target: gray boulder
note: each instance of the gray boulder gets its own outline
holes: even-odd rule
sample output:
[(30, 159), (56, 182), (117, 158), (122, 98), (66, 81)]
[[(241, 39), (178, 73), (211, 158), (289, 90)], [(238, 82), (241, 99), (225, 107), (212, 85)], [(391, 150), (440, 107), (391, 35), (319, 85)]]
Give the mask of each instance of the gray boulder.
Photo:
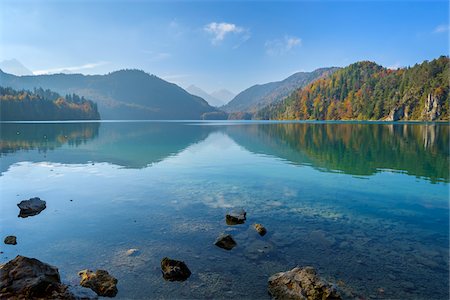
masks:
[(20, 210), (19, 217), (24, 218), (31, 216), (37, 215), (38, 214), (46, 208), (46, 202), (42, 200), (38, 197), (33, 197), (35, 198), (31, 198), (28, 200), (24, 200), (17, 204)]

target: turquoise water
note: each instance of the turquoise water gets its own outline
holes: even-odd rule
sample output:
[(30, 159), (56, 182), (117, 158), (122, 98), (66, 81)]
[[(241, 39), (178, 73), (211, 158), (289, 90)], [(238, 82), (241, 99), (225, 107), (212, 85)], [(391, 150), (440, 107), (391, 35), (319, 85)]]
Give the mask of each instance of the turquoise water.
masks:
[[(1, 124), (0, 164), (0, 236), (17, 235), (17, 246), (0, 245), (0, 262), (6, 262), (19, 254), (36, 258), (59, 267), (64, 282), (77, 284), (77, 272), (83, 269), (106, 269), (119, 280), (117, 298), (128, 299), (163, 298), (217, 298), (268, 299), (267, 280), (271, 274), (298, 266), (314, 266), (322, 276), (338, 284), (344, 291), (363, 298), (396, 299), (448, 299), (449, 293), (449, 125), (443, 124), (312, 123), (196, 122), (102, 122), (98, 123)], [(160, 260), (166, 256), (185, 261), (193, 274), (186, 282), (165, 282), (160, 271)], [(37, 196), (47, 202), (47, 208), (39, 215), (24, 219), (18, 218), (17, 202)], [(234, 208), (244, 208), (247, 212), (247, 223), (236, 226), (226, 226), (224, 214)], [(212, 244), (221, 232), (231, 233), (238, 244), (232, 251), (225, 251)], [(269, 233), (261, 238), (252, 228), (252, 223), (262, 223)], [(125, 252), (133, 247), (141, 250), (138, 256), (126, 256)]]

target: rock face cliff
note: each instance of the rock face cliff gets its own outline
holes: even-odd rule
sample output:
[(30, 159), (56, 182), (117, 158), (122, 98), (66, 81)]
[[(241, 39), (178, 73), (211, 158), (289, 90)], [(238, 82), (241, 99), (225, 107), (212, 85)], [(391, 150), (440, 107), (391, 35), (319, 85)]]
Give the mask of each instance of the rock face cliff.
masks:
[(430, 95), (429, 93), (425, 102), (425, 106), (422, 115), (423, 120), (430, 121), (434, 121), (438, 119), (441, 114), (441, 102), (439, 98), (435, 96), (430, 93)]

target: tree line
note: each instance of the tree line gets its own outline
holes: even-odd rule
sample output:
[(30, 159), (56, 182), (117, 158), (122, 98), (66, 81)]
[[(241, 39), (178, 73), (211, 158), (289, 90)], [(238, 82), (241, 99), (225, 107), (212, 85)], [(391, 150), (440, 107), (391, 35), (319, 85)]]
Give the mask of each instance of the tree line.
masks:
[(425, 121), (444, 120), (449, 120), (449, 80), (450, 76), (449, 57), (441, 56), (440, 58), (410, 67), (393, 70), (388, 69), (369, 61), (358, 62), (337, 71), (329, 77), (318, 79), (304, 88), (297, 90), (281, 102), (263, 108), (253, 117), (257, 119), (313, 120), (421, 120)]
[(0, 87), (0, 117), (2, 121), (45, 121), (68, 120), (99, 120), (100, 118), (96, 103), (74, 94), (67, 95), (63, 97), (57, 93), (48, 89), (36, 88), (32, 91), (26, 90), (15, 90), (9, 87)]

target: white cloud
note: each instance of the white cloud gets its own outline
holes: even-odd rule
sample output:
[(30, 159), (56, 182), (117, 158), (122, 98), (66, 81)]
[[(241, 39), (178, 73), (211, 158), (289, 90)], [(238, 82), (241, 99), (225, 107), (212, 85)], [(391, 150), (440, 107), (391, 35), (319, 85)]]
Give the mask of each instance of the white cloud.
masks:
[(266, 41), (265, 45), (266, 51), (268, 55), (276, 56), (285, 54), (290, 51), (299, 46), (301, 46), (302, 41), (300, 38), (292, 36), (285, 36), (285, 37), (281, 39), (277, 39)]
[[(212, 43), (217, 44), (224, 40), (226, 36), (227, 35), (231, 33), (240, 34), (248, 31), (243, 28), (235, 25), (236, 24), (222, 22), (222, 23), (213, 22), (204, 26), (204, 30), (209, 33), (213, 35)], [(246, 40), (249, 38), (247, 33), (246, 35)]]
[(449, 31), (450, 30), (450, 26), (448, 25), (441, 25), (437, 26), (434, 30), (433, 33), (444, 33)]
[(100, 62), (90, 63), (82, 65), (77, 66), (73, 66), (56, 68), (40, 70), (37, 70), (33, 71), (34, 76), (35, 75), (50, 74), (52, 73), (67, 72), (67, 71), (72, 72), (83, 71), (81, 70), (91, 69), (108, 64), (109, 64), (109, 62), (101, 61)]

